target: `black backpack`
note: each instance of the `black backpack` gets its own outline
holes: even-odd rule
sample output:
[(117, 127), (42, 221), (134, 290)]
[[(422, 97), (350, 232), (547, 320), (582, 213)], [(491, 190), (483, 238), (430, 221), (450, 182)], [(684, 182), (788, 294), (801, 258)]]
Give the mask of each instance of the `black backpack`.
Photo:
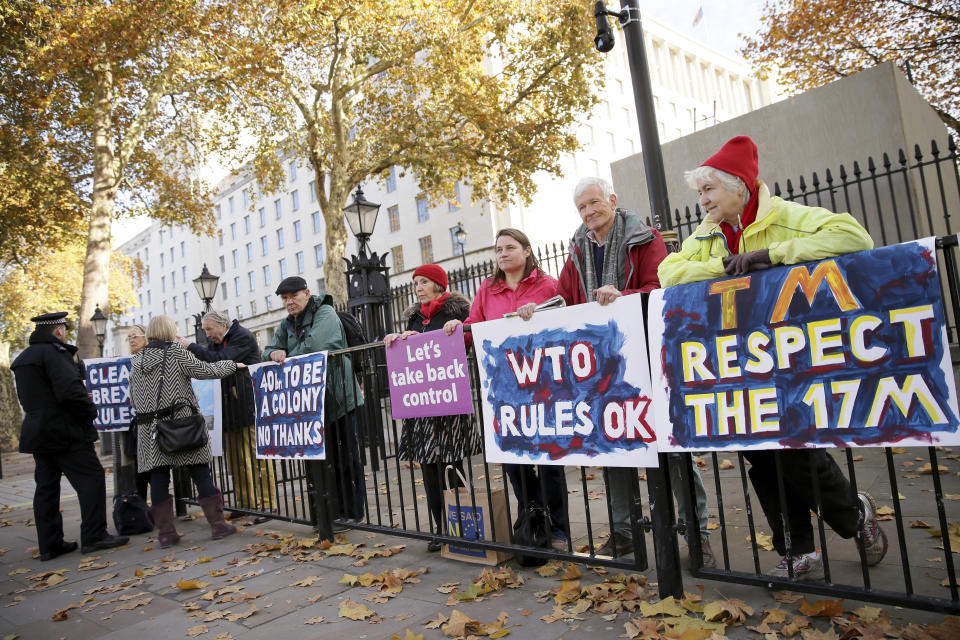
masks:
[(135, 491), (126, 494), (114, 496), (114, 505), (113, 518), (118, 535), (128, 536), (152, 531), (154, 527), (149, 521), (147, 515), (147, 504)]
[[(362, 325), (354, 315), (345, 311), (336, 311), (337, 315), (340, 320), (346, 338), (347, 346), (351, 347), (369, 344)], [(350, 356), (355, 374), (359, 376), (362, 372), (363, 368), (363, 353), (357, 352), (350, 354)]]

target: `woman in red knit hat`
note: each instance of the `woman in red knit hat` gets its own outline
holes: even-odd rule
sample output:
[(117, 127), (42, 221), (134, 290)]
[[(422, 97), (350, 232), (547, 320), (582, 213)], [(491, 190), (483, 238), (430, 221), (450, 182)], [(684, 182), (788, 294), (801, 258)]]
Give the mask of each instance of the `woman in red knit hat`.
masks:
[[(659, 265), (658, 274), (662, 287), (747, 273), (777, 265), (819, 260), (874, 247), (871, 238), (849, 213), (833, 213), (820, 207), (810, 207), (771, 196), (767, 186), (758, 179), (758, 153), (756, 144), (747, 136), (735, 136), (699, 167), (684, 174), (689, 186), (699, 192), (699, 203), (707, 217), (683, 243), (680, 252), (671, 254)], [(773, 543), (782, 560), (767, 574), (786, 579), (791, 563), (795, 580), (818, 580), (824, 577), (822, 558), (816, 547), (810, 514), (815, 508), (841, 537), (862, 540), (868, 565), (879, 564), (887, 550), (887, 537), (877, 523), (875, 500), (866, 492), (853, 493), (849, 482), (831, 456), (823, 449), (780, 451), (748, 451), (743, 454), (751, 464), (750, 479), (773, 534)], [(780, 503), (776, 471), (776, 456), (780, 456), (787, 504)], [(813, 489), (815, 478), (819, 486), (820, 502), (817, 506)], [(789, 532), (784, 532), (783, 511), (789, 520)]]
[[(437, 534), (443, 534), (443, 475), (446, 465), (453, 465), (462, 473), (462, 459), (482, 452), (481, 434), (472, 414), (451, 416), (404, 419), (397, 455), (399, 459), (419, 462), (433, 530)], [(407, 321), (407, 328), (403, 333), (386, 335), (383, 342), (388, 349), (398, 340), (420, 333), (442, 329), (445, 323), (455, 319), (462, 321), (467, 318), (470, 308), (470, 300), (458, 292), (447, 291), (448, 277), (443, 268), (435, 264), (424, 264), (415, 270), (413, 276), (414, 291), (418, 301), (403, 311), (403, 319)], [(428, 551), (439, 551), (442, 545), (437, 539), (428, 543)], [(461, 484), (451, 473), (451, 486)]]

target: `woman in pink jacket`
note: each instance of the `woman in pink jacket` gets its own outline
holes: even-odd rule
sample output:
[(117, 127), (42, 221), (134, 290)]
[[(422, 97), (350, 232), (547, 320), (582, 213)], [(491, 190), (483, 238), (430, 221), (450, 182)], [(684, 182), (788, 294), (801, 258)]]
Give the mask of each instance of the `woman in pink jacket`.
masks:
[[(466, 321), (450, 320), (442, 327), (449, 336), (458, 325), (502, 318), (507, 313), (515, 312), (526, 321), (530, 319), (537, 305), (557, 295), (558, 281), (540, 269), (527, 236), (517, 229), (505, 228), (497, 233), (495, 249), (497, 269), (494, 275), (483, 282), (477, 293)], [(543, 466), (504, 464), (503, 468), (510, 480), (518, 501), (522, 505), (532, 502), (547, 509), (551, 516), (553, 530), (551, 544), (556, 549), (562, 551), (569, 549), (569, 522), (565, 499), (567, 490), (563, 466), (547, 465)]]

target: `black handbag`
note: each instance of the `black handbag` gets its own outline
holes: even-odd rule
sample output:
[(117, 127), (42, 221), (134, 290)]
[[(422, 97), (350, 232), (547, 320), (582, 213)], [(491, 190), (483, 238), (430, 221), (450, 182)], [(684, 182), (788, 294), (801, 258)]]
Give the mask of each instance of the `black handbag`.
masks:
[[(155, 439), (160, 450), (165, 454), (170, 455), (203, 447), (208, 442), (208, 437), (205, 418), (193, 404), (182, 399), (178, 399), (169, 407), (162, 410), (156, 410), (155, 415), (159, 418), (155, 426)], [(165, 374), (166, 361), (168, 346), (164, 349), (160, 380), (158, 387), (157, 400), (157, 406), (160, 401)], [(190, 409), (190, 415), (179, 417), (172, 417), (182, 409)]]
[[(550, 548), (552, 529), (552, 519), (548, 510), (544, 507), (533, 502), (529, 502), (519, 510), (517, 519), (514, 524), (513, 539), (514, 544), (543, 549)], [(547, 562), (545, 558), (517, 553), (516, 558), (519, 564), (526, 567), (541, 566)]]
[(135, 491), (126, 494), (114, 496), (114, 505), (113, 518), (116, 529), (119, 535), (133, 535), (152, 531), (154, 527), (147, 515), (148, 511), (146, 502)]

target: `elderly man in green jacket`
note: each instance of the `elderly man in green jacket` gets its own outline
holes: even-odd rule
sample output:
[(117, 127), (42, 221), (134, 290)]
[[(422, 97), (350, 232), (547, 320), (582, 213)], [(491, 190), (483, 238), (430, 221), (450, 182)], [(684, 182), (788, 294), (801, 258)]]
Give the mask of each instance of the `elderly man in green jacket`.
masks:
[[(698, 191), (700, 204), (707, 212), (706, 218), (683, 244), (679, 253), (670, 254), (658, 267), (659, 280), (664, 287), (734, 275), (741, 275), (778, 265), (817, 260), (874, 248), (870, 235), (847, 213), (833, 213), (820, 207), (810, 207), (772, 197), (766, 185), (759, 178), (758, 149), (749, 136), (736, 136), (700, 166), (684, 174), (690, 187)], [(837, 464), (825, 449), (779, 451), (787, 503), (781, 505), (776, 477), (776, 450), (743, 452), (751, 465), (749, 476), (772, 531), (773, 544), (783, 559), (767, 574), (783, 579), (791, 574), (798, 580), (822, 580), (825, 574), (810, 515), (815, 509), (841, 538), (857, 538), (863, 545), (867, 564), (874, 565), (881, 561), (889, 548), (887, 538), (877, 521), (875, 499), (866, 491), (855, 492)], [(815, 478), (819, 488), (819, 505), (813, 487)], [(785, 531), (783, 513), (787, 514), (789, 529)]]
[[(355, 378), (350, 357), (334, 357), (329, 359), (326, 381), (325, 404), (325, 423), (327, 460), (332, 463), (339, 487), (340, 518), (359, 521), (364, 518), (366, 492), (357, 436), (355, 409), (363, 404), (362, 392)], [(297, 275), (282, 279), (276, 291), (289, 314), (278, 327), (273, 338), (263, 351), (263, 360), (283, 363), (286, 358), (323, 351), (332, 351), (347, 347), (345, 331), (332, 305), (332, 296), (311, 296), (305, 280)]]

